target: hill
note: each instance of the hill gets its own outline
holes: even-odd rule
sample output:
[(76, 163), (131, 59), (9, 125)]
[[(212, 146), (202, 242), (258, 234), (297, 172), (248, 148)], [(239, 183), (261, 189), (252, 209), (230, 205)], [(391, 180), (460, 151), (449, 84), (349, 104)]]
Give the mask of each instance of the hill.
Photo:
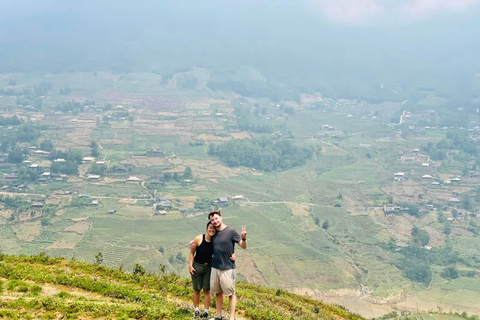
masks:
[[(132, 273), (95, 264), (90, 264), (73, 260), (69, 262), (63, 258), (51, 258), (44, 254), (32, 256), (14, 256), (1, 254), (0, 259), (0, 318), (5, 319), (191, 319), (190, 297), (192, 292), (190, 280), (184, 279), (174, 273), (165, 273), (161, 266), (158, 274), (145, 273), (143, 266), (136, 265)], [(238, 303), (238, 314), (243, 319), (365, 319), (342, 308), (280, 290), (242, 283), (237, 285)]]

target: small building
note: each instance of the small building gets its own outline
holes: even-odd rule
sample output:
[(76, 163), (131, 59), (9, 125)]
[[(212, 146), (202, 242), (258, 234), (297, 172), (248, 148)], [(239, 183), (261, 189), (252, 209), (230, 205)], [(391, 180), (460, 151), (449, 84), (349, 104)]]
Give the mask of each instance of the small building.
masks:
[(455, 203), (459, 203), (462, 201), (458, 198), (456, 197), (452, 197), (448, 199), (447, 202)]
[(422, 167), (428, 167), (431, 165), (428, 163), (422, 163)]
[(169, 198), (160, 196), (155, 196), (155, 202), (161, 202), (172, 201)]
[(166, 156), (166, 152), (162, 150), (155, 149), (151, 149), (146, 152), (147, 157), (164, 157)]
[(244, 198), (244, 196), (242, 195), (236, 195), (231, 199), (236, 200), (243, 200)]
[(422, 176), (422, 179), (431, 179), (434, 177), (430, 176), (432, 175), (426, 174)]
[(172, 203), (169, 201), (164, 201), (166, 202), (155, 203), (153, 206), (155, 211), (162, 210), (166, 210), (168, 211), (172, 209)]
[(31, 208), (42, 208), (46, 205), (44, 203), (40, 202), (35, 202), (31, 204)]
[(15, 174), (11, 173), (7, 174), (4, 175), (4, 180), (10, 181), (15, 180), (19, 177)]
[(90, 198), (90, 195), (82, 194), (78, 195), (78, 198)]
[(38, 196), (30, 198), (30, 202), (31, 201), (34, 203), (41, 202), (45, 202), (46, 199), (43, 197)]
[(95, 160), (95, 158), (93, 157), (83, 157), (82, 160), (82, 162), (91, 162)]
[(55, 159), (54, 162), (57, 163), (58, 162), (59, 163), (66, 162), (66, 160), (62, 158), (57, 158), (59, 159)]
[(38, 163), (34, 163), (32, 164), (28, 167), (35, 169), (39, 168), (39, 164)]
[(89, 180), (99, 180), (101, 176), (100, 175), (96, 175), (91, 174), (87, 175), (86, 179)]
[(43, 156), (50, 155), (50, 152), (41, 150), (37, 150), (33, 152), (35, 155), (39, 155)]
[(117, 212), (114, 208), (113, 210), (108, 210), (108, 214), (115, 214)]
[(384, 213), (391, 213), (397, 211), (397, 207), (393, 204), (385, 204), (383, 209), (384, 211)]
[(89, 204), (91, 205), (98, 206), (102, 204), (99, 200), (94, 200)]
[(131, 176), (125, 180), (125, 182), (130, 183), (138, 183), (142, 182), (142, 179), (139, 178), (134, 176)]
[(405, 179), (405, 173), (403, 172), (398, 172), (394, 173), (394, 180), (397, 181), (404, 181)]
[(217, 203), (222, 207), (224, 207), (228, 205), (228, 198), (222, 197), (221, 197), (217, 199)]

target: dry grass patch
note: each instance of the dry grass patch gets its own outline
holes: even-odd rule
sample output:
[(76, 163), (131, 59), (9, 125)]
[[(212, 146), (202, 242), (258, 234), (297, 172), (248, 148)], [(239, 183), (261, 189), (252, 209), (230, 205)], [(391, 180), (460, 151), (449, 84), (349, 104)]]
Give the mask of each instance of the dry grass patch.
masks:
[(40, 235), (42, 228), (41, 222), (38, 219), (37, 221), (23, 222), (25, 223), (15, 224), (11, 226), (11, 227), (13, 231), (19, 240), (27, 242), (30, 242)]
[(451, 231), (451, 236), (471, 237), (473, 237), (475, 236), (475, 234), (469, 231), (463, 227), (459, 226), (452, 226)]
[(259, 271), (255, 262), (251, 255), (248, 251), (243, 251), (243, 250), (238, 253), (238, 258), (236, 261), (237, 269), (241, 275), (245, 277), (247, 283), (251, 283), (259, 285), (266, 285), (267, 282), (260, 271)]
[(445, 245), (445, 241), (446, 237), (444, 233), (434, 228), (429, 226), (425, 226), (423, 229), (428, 233), (430, 239), (429, 244), (430, 246), (435, 247), (444, 247)]
[(227, 141), (231, 140), (231, 137), (225, 137), (221, 136), (211, 135), (204, 133), (201, 134), (195, 137), (196, 140), (211, 141)]
[(223, 126), (216, 121), (211, 120), (207, 121), (196, 121), (192, 120), (187, 122), (187, 123), (192, 131), (201, 131), (199, 132), (207, 131), (224, 130)]
[(413, 225), (406, 217), (402, 216), (393, 215), (389, 215), (387, 218), (390, 223), (387, 228), (389, 232), (391, 238), (404, 242), (408, 242), (410, 240), (412, 231)]
[(119, 199), (118, 201), (120, 204), (124, 204), (129, 205), (133, 204), (137, 202), (137, 199), (131, 199), (121, 198), (123, 199)]
[(187, 167), (191, 167), (193, 173), (195, 178), (205, 179), (228, 178), (240, 175), (244, 170), (237, 168), (233, 168), (227, 167), (214, 160), (200, 160), (188, 159), (172, 158), (170, 160), (172, 164), (176, 165), (176, 168), (170, 172), (182, 172)]
[(99, 139), (98, 141), (102, 144), (120, 145), (127, 145), (131, 143), (131, 140), (129, 139), (123, 138), (121, 139)]
[(56, 242), (46, 248), (46, 250), (53, 249), (74, 249), (76, 245), (77, 244), (73, 242), (59, 241), (60, 242)]
[(180, 201), (180, 206), (183, 210), (183, 208), (188, 209), (194, 209), (195, 207), (194, 205), (197, 198), (197, 196), (184, 196), (182, 197), (178, 197), (178, 198)]
[(68, 227), (63, 230), (65, 232), (73, 232), (81, 235), (82, 234), (83, 234), (89, 230), (91, 226), (91, 223), (87, 220), (81, 220), (83, 221), (79, 221), (72, 225)]
[(402, 182), (397, 182), (387, 186), (383, 187), (382, 190), (386, 193), (392, 196), (395, 202), (413, 203), (417, 203), (419, 198), (418, 197), (419, 194), (424, 196), (424, 190), (420, 183), (410, 180)]
[(121, 164), (132, 165), (136, 167), (141, 167), (146, 168), (154, 166), (167, 166), (171, 163), (165, 158), (152, 158), (144, 156), (132, 156), (131, 158), (124, 160), (120, 162)]
[(310, 212), (311, 206), (309, 205), (301, 204), (297, 203), (286, 203), (285, 206), (291, 211), (292, 215), (297, 216), (307, 216), (307, 218), (310, 214)]
[(242, 139), (251, 138), (251, 136), (246, 132), (240, 132), (236, 133), (230, 133), (231, 136), (235, 139)]

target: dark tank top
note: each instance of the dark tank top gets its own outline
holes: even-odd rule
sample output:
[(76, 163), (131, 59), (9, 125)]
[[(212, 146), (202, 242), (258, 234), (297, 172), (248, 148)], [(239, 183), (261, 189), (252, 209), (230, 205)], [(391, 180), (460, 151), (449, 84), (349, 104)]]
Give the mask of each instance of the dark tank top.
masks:
[(211, 263), (213, 254), (213, 245), (211, 241), (207, 242), (205, 239), (205, 233), (204, 235), (203, 233), (202, 238), (203, 236), (202, 243), (197, 247), (196, 252), (194, 259), (195, 262), (203, 264), (210, 263)]

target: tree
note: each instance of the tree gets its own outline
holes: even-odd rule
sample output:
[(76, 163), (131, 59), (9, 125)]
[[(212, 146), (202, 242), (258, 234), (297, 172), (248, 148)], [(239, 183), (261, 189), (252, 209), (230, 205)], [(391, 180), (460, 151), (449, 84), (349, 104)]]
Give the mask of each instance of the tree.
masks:
[(325, 231), (326, 230), (329, 228), (329, 221), (327, 220), (325, 220), (322, 225), (322, 227)]
[(8, 154), (7, 158), (7, 162), (12, 163), (20, 163), (22, 162), (24, 158), (24, 154), (21, 149), (17, 148), (15, 148)]
[(139, 264), (137, 263), (136, 263), (133, 269), (133, 274), (136, 275), (144, 275), (146, 272), (145, 268)]
[(185, 179), (189, 179), (189, 180), (193, 179), (193, 173), (191, 167), (186, 167), (184, 171), (183, 178)]
[(418, 227), (414, 226), (412, 230), (412, 242), (419, 244), (422, 246), (424, 246), (428, 244), (429, 242), (429, 236), (427, 231), (419, 229)]
[(40, 145), (40, 149), (46, 151), (52, 151), (54, 147), (52, 141), (49, 139), (45, 139), (47, 140), (42, 141)]
[(104, 260), (104, 257), (102, 252), (98, 252), (95, 256), (94, 259), (95, 257), (94, 262), (94, 264), (98, 266), (102, 264), (103, 264)]
[(440, 274), (440, 276), (446, 279), (455, 279), (459, 277), (459, 274), (457, 269), (456, 266), (448, 266), (450, 267), (446, 267)]
[(82, 151), (74, 149), (75, 150), (71, 150), (68, 152), (67, 159), (74, 162), (79, 165), (82, 164), (83, 157), (82, 152)]

